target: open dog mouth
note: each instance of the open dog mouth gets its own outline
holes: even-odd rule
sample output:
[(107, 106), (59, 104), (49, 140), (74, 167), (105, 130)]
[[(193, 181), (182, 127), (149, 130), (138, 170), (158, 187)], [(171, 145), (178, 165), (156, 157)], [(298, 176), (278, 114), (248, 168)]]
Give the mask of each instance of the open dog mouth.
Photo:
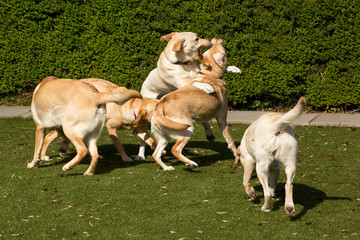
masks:
[(194, 58), (201, 61), (204, 57), (201, 52), (200, 49), (197, 49), (197, 53), (196, 51), (195, 56)]

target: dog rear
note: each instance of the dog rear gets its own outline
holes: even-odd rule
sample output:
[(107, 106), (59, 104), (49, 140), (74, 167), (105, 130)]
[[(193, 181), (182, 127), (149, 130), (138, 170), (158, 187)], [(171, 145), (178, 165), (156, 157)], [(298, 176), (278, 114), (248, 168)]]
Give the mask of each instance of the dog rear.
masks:
[(128, 90), (125, 88), (120, 88), (116, 91), (112, 93), (99, 93), (95, 87), (90, 84), (75, 80), (67, 79), (59, 79), (55, 77), (48, 77), (41, 82), (36, 88), (34, 92), (31, 107), (34, 121), (36, 125), (35, 149), (33, 161), (28, 164), (29, 169), (35, 167), (39, 164), (41, 151), (44, 139), (45, 129), (55, 129), (62, 132), (74, 145), (77, 151), (77, 155), (68, 163), (63, 168), (63, 170), (69, 170), (82, 160), (89, 151), (92, 157), (91, 165), (85, 173), (85, 175), (93, 175), (94, 173), (98, 158), (96, 142), (100, 134), (105, 122), (106, 113), (105, 104), (111, 102), (116, 102), (121, 104), (127, 101), (131, 98), (141, 98), (141, 94), (134, 90)]
[(271, 113), (265, 114), (259, 118), (248, 127), (244, 134), (240, 145), (236, 153), (235, 165), (240, 159), (244, 168), (243, 184), (246, 192), (253, 201), (257, 196), (254, 189), (249, 182), (256, 166), (256, 172), (263, 188), (265, 202), (261, 209), (264, 211), (270, 211), (272, 208), (271, 197), (274, 197), (276, 185), (279, 174), (279, 162), (284, 166), (287, 179), (285, 187), (286, 192), (285, 209), (288, 215), (292, 216), (295, 211), (292, 195), (292, 183), (295, 176), (297, 157), (297, 143), (294, 131), (290, 124), (299, 118), (303, 112), (306, 101), (305, 97), (301, 97), (295, 107), (284, 115), (277, 113)]

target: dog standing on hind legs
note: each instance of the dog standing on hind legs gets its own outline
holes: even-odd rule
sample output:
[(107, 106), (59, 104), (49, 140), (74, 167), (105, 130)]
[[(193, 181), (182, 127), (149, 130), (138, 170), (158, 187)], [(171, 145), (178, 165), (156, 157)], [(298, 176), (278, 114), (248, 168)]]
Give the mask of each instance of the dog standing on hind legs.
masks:
[[(145, 80), (141, 88), (141, 93), (143, 97), (160, 99), (163, 96), (184, 86), (190, 85), (200, 69), (198, 65), (196, 64), (195, 59), (200, 61), (204, 58), (199, 49), (201, 46), (208, 47), (210, 44), (210, 40), (199, 38), (197, 34), (190, 32), (172, 32), (172, 33), (162, 36), (160, 41), (168, 41), (167, 45), (159, 57), (156, 68), (151, 71)], [(208, 122), (202, 122), (205, 132), (206, 137), (209, 141), (213, 141), (215, 137)], [(224, 72), (232, 72), (236, 74), (240, 74), (241, 70), (235, 66), (224, 66)], [(197, 82), (192, 85), (207, 92), (210, 85), (199, 82)]]
[(250, 179), (255, 168), (259, 180), (262, 186), (264, 194), (264, 204), (261, 209), (266, 212), (273, 210), (271, 198), (275, 196), (275, 190), (279, 174), (280, 168), (279, 164), (283, 165), (287, 178), (285, 186), (285, 210), (288, 216), (293, 216), (295, 209), (293, 198), (293, 181), (296, 172), (297, 154), (298, 147), (294, 131), (290, 124), (299, 118), (303, 112), (306, 101), (306, 97), (301, 97), (295, 107), (284, 115), (277, 113), (268, 113), (261, 116), (247, 128), (244, 134), (235, 159), (235, 165), (240, 160), (244, 168), (243, 183), (247, 195), (253, 200), (258, 197), (253, 187), (251, 186)]
[[(217, 122), (230, 150), (235, 154), (236, 148), (233, 141), (226, 121), (227, 115), (227, 91), (225, 87), (225, 82), (220, 79), (223, 75), (226, 64), (226, 56), (225, 51), (222, 45), (222, 39), (215, 38), (211, 41), (212, 47), (205, 52), (200, 66), (202, 70), (197, 75), (191, 84), (183, 87), (162, 97), (155, 109), (151, 121), (151, 130), (157, 141), (157, 146), (152, 156), (159, 166), (164, 170), (175, 170), (172, 166), (165, 165), (161, 160), (161, 155), (168, 143), (170, 139), (177, 139), (171, 151), (175, 157), (184, 162), (187, 166), (194, 167), (199, 165), (182, 155), (182, 151), (185, 146), (190, 140), (194, 131), (193, 121), (200, 122), (207, 122), (213, 118), (216, 118)], [(206, 84), (213, 90), (210, 94), (193, 85), (197, 83)]]

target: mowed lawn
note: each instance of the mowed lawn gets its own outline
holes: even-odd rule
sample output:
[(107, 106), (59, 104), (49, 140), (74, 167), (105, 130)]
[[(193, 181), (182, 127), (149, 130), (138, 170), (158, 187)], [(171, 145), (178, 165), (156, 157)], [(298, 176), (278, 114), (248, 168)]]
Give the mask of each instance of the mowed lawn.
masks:
[[(184, 151), (185, 155), (199, 164), (199, 168), (189, 169), (171, 155), (170, 151), (173, 141), (167, 148), (167, 153), (163, 158), (165, 163), (175, 167), (175, 171), (166, 172), (161, 170), (149, 154), (151, 149), (147, 148), (147, 159), (143, 162), (126, 163), (122, 162), (105, 130), (98, 142), (99, 151), (104, 157), (99, 163), (95, 176), (82, 176), (89, 164), (89, 157), (70, 171), (64, 173), (61, 167), (75, 155), (73, 146), (66, 157), (60, 157), (57, 153), (60, 139), (53, 142), (49, 149), (49, 154), (52, 160), (48, 162), (42, 162), (39, 168), (29, 170), (26, 166), (33, 156), (35, 126), (32, 119), (0, 119), (0, 239), (360, 239), (360, 128), (318, 127), (295, 127), (299, 148), (297, 173), (294, 183), (294, 199), (296, 210), (295, 216), (289, 220), (284, 211), (284, 190), (285, 176), (282, 168), (277, 188), (277, 198), (273, 200), (274, 208), (272, 212), (265, 213), (260, 210), (263, 200), (262, 187), (256, 178), (251, 181), (260, 197), (255, 202), (249, 201), (242, 186), (243, 168), (231, 169), (234, 159), (219, 131), (217, 125), (212, 125), (217, 139), (213, 142), (208, 142), (201, 127), (197, 125), (194, 136)], [(130, 131), (121, 131), (119, 135), (128, 154), (133, 158), (137, 155), (139, 139)], [(247, 125), (231, 125), (231, 132), (237, 147)]]

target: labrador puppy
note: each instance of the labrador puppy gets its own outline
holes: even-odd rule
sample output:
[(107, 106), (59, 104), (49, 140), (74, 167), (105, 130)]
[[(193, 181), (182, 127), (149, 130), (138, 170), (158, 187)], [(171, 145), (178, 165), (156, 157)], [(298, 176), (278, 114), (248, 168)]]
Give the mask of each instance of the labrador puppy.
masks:
[[(153, 111), (158, 101), (157, 99), (143, 98), (133, 98), (122, 104), (110, 102), (106, 104), (106, 112), (107, 112), (105, 125), (112, 140), (123, 161), (127, 162), (131, 162), (132, 160), (127, 154), (117, 134), (117, 131), (123, 129), (132, 129), (138, 136), (142, 140), (140, 145), (139, 152), (135, 160), (145, 160), (145, 145), (141, 143), (147, 143), (154, 151), (156, 145), (154, 141), (150, 136), (148, 132)], [(103, 79), (90, 78), (88, 79), (77, 80), (93, 85), (99, 92), (115, 92), (119, 87), (112, 83)], [(46, 151), (50, 143), (59, 136), (58, 131), (51, 131), (45, 138), (41, 154), (41, 160), (49, 160), (50, 158), (46, 155)], [(66, 139), (60, 144), (59, 155), (65, 155), (68, 149), (69, 140)], [(133, 123), (137, 120), (136, 124)]]
[(285, 209), (289, 217), (295, 213), (295, 208), (293, 200), (293, 180), (295, 176), (297, 159), (297, 151), (298, 149), (294, 131), (290, 124), (300, 117), (303, 111), (306, 101), (306, 97), (301, 97), (295, 107), (284, 115), (277, 113), (267, 113), (259, 118), (248, 127), (244, 134), (235, 159), (235, 165), (240, 160), (244, 168), (243, 183), (246, 192), (252, 200), (256, 199), (257, 195), (250, 183), (250, 179), (255, 168), (259, 180), (263, 188), (265, 202), (261, 209), (266, 212), (271, 211), (272, 207), (271, 198), (275, 196), (275, 189), (279, 174), (280, 164), (284, 166), (287, 179), (285, 187)]
[[(212, 47), (205, 52), (201, 65), (201, 72), (198, 73), (192, 83), (166, 95), (160, 100), (155, 109), (151, 122), (151, 130), (157, 141), (157, 146), (152, 156), (160, 167), (164, 170), (175, 170), (172, 166), (165, 165), (161, 160), (161, 155), (168, 143), (170, 139), (176, 139), (176, 142), (171, 151), (175, 157), (182, 161), (187, 165), (193, 167), (198, 165), (183, 155), (182, 151), (185, 146), (190, 140), (194, 131), (193, 121), (202, 122), (206, 122), (215, 117), (224, 136), (228, 144), (228, 148), (232, 150), (235, 156), (236, 148), (232, 139), (230, 133), (226, 120), (227, 116), (227, 93), (225, 87), (225, 82), (220, 79), (223, 75), (226, 65), (226, 56), (225, 51), (222, 45), (222, 40), (216, 37), (211, 41)], [(194, 86), (194, 83), (201, 83), (209, 85), (212, 89), (212, 93), (208, 93)]]
[(69, 162), (62, 167), (64, 171), (70, 170), (84, 158), (89, 151), (92, 158), (91, 163), (89, 167), (84, 174), (87, 175), (94, 175), (98, 159), (97, 142), (106, 119), (106, 111), (105, 104), (112, 102), (122, 104), (132, 98), (142, 98), (141, 94), (134, 90), (129, 90), (124, 87), (120, 87), (110, 93), (100, 93), (93, 85), (80, 81), (69, 79), (61, 79), (51, 76), (44, 79), (36, 88), (33, 95), (31, 106), (34, 121), (36, 125), (34, 159), (28, 164), (28, 168), (33, 168), (39, 165), (41, 151), (46, 129), (56, 130), (74, 144), (77, 152), (76, 156)]

